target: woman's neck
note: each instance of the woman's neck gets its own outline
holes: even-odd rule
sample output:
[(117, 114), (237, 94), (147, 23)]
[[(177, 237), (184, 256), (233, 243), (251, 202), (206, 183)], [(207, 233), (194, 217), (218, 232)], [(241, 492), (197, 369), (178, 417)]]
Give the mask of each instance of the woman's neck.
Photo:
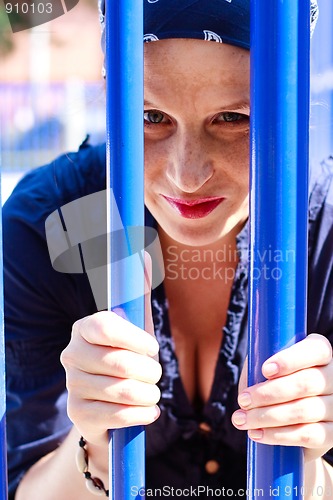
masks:
[[(186, 274), (186, 270), (192, 273), (189, 279), (196, 279), (194, 274), (197, 274), (199, 282), (201, 277), (206, 281), (208, 280), (209, 270), (213, 268), (216, 270), (220, 268), (224, 268), (224, 274), (228, 275), (227, 271), (230, 267), (230, 275), (235, 268), (239, 260), (239, 256), (236, 244), (236, 237), (239, 232), (238, 228), (210, 244), (202, 246), (192, 246), (177, 241), (172, 238), (159, 226), (158, 231), (161, 244), (164, 262), (166, 279), (170, 278), (176, 281), (176, 272)], [(206, 278), (202, 273), (204, 269), (206, 273)]]
[(239, 258), (236, 246), (236, 232), (209, 245), (197, 247), (182, 244), (174, 240), (160, 228), (159, 233), (164, 258), (165, 274), (164, 287), (169, 306), (168, 310), (171, 333), (174, 342), (182, 383), (189, 401), (194, 404), (196, 398), (205, 403), (209, 398), (214, 378), (216, 362), (222, 339), (222, 333), (226, 320), (231, 291)]

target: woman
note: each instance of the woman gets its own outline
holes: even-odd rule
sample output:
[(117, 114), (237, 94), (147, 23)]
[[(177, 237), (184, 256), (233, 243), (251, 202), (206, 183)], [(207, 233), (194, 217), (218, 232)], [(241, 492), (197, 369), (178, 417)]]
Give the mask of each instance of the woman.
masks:
[[(156, 226), (162, 246), (166, 278), (146, 302), (146, 332), (132, 325), (119, 313), (97, 312), (86, 275), (57, 274), (51, 267), (44, 236), (44, 221), (50, 213), (70, 201), (105, 188), (104, 147), (92, 148), (85, 141), (78, 153), (59, 158), (52, 164), (31, 173), (17, 187), (5, 209), (6, 302), (8, 382), (8, 432), (11, 491), (17, 500), (44, 499), (88, 499), (92, 497), (74, 463), (79, 441), (87, 451), (91, 475), (100, 480), (95, 490), (105, 496), (107, 488), (107, 429), (147, 423), (147, 496), (156, 497), (192, 495), (208, 498), (227, 490), (242, 498), (246, 484), (246, 430), (250, 438), (262, 443), (305, 446), (305, 499), (321, 498), (323, 490), (329, 497), (333, 478), (329, 451), (333, 444), (333, 370), (331, 341), (333, 331), (332, 252), (326, 242), (332, 241), (332, 170), (328, 162), (318, 169), (310, 196), (309, 300), (308, 323), (310, 334), (305, 340), (265, 361), (262, 370), (267, 382), (248, 388), (244, 377), (237, 388), (246, 353), (246, 336), (249, 92), (249, 1), (196, 1), (145, 2), (145, 29), (146, 37), (145, 54), (145, 199), (148, 225)], [(195, 267), (197, 279), (192, 279), (188, 269)], [(19, 243), (25, 241), (24, 256)], [(134, 498), (143, 492), (132, 490)]]

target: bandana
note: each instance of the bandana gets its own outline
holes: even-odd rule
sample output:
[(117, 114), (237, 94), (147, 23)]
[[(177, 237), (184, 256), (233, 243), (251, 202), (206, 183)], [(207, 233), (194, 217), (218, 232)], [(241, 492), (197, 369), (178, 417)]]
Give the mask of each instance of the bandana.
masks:
[(250, 37), (250, 9), (248, 0), (208, 0), (171, 0), (146, 0), (144, 6), (144, 41), (147, 42), (170, 38), (192, 38), (236, 45), (248, 49)]
[[(235, 45), (246, 49), (250, 49), (250, 0), (144, 0), (144, 42), (151, 42), (169, 38), (193, 38)], [(318, 15), (318, 9), (317, 0), (311, 0), (311, 35), (314, 29)], [(102, 40), (102, 47), (104, 52), (105, 41), (104, 40), (105, 0), (98, 0), (99, 4), (100, 20), (103, 29)]]

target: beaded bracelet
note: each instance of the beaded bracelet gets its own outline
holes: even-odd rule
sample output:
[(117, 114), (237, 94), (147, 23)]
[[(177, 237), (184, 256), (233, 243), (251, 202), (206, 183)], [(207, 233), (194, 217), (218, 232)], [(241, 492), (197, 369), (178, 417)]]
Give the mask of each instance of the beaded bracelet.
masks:
[(89, 491), (95, 495), (100, 496), (104, 496), (109, 497), (109, 490), (106, 489), (102, 480), (96, 477), (92, 476), (88, 469), (89, 467), (89, 459), (87, 450), (85, 447), (87, 443), (85, 439), (81, 436), (79, 443), (79, 448), (76, 455), (76, 462), (79, 472), (83, 474), (86, 480), (86, 486)]

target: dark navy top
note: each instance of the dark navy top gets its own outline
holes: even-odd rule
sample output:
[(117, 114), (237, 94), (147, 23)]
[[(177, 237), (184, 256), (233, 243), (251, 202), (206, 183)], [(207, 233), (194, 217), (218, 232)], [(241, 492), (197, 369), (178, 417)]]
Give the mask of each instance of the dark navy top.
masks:
[[(35, 462), (58, 446), (72, 427), (66, 413), (65, 373), (59, 360), (60, 354), (69, 341), (72, 324), (79, 318), (96, 312), (96, 307), (86, 274), (68, 274), (57, 272), (52, 267), (45, 239), (45, 220), (50, 213), (71, 201), (92, 193), (105, 189), (105, 146), (92, 147), (85, 141), (78, 152), (64, 155), (48, 165), (32, 171), (18, 184), (3, 210), (5, 288), (6, 345), (8, 404), (7, 414), (9, 479), (11, 499), (22, 475)], [(146, 429), (147, 449), (147, 489), (162, 488), (161, 495), (157, 492), (156, 499), (171, 496), (171, 488), (201, 487), (201, 498), (212, 498), (211, 488), (230, 488), (236, 497), (238, 489), (246, 488), (246, 433), (236, 430), (231, 423), (231, 415), (237, 407), (237, 388), (239, 376), (247, 351), (247, 290), (248, 228), (246, 224), (236, 240), (240, 258), (233, 286), (210, 398), (199, 414), (188, 401), (181, 380), (168, 320), (168, 305), (162, 284), (152, 294), (153, 315), (163, 373), (160, 383), (162, 416)], [(309, 203), (309, 279), (308, 332), (318, 332), (333, 340), (333, 157), (313, 170)], [(152, 217), (147, 213), (147, 225), (153, 224)], [(215, 496), (224, 496), (217, 491)]]

